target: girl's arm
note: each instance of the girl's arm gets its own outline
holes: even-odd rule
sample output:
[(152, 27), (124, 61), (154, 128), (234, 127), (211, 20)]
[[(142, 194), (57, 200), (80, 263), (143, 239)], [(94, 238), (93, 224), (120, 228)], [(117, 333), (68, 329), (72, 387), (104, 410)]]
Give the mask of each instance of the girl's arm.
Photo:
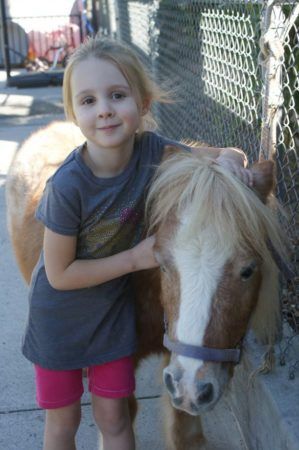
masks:
[(251, 171), (247, 169), (247, 158), (244, 152), (238, 148), (234, 148), (230, 147), (226, 148), (202, 147), (192, 148), (191, 151), (196, 154), (201, 154), (203, 153), (215, 159), (216, 162), (230, 171), (238, 178), (244, 183), (249, 186), (253, 186), (253, 175)]
[(129, 273), (158, 266), (157, 262), (155, 259), (153, 249), (155, 238), (152, 236), (142, 241), (135, 247), (112, 256), (98, 259), (88, 260), (82, 260), (76, 259), (76, 250), (77, 238), (74, 236), (67, 236), (56, 233), (45, 227), (44, 240), (44, 253), (46, 274), (52, 287), (59, 290), (67, 290), (91, 287), (100, 284)]

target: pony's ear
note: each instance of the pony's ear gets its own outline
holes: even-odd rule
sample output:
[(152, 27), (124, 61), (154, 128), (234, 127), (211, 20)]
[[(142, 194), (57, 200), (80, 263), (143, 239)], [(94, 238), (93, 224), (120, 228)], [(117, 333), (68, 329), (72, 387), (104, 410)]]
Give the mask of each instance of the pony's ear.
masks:
[(275, 181), (275, 163), (271, 160), (266, 160), (255, 163), (251, 168), (253, 175), (253, 189), (257, 194), (260, 198), (263, 203), (266, 203), (268, 196), (273, 192), (275, 184), (274, 179)]

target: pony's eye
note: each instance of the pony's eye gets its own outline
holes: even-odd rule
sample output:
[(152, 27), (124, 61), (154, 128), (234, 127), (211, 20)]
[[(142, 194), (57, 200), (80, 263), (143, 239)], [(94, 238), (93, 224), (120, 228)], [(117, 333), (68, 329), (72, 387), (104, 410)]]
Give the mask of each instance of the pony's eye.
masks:
[(242, 269), (240, 273), (241, 278), (243, 281), (247, 281), (253, 274), (255, 270), (256, 264), (255, 262), (252, 262), (250, 265)]
[(166, 267), (164, 265), (160, 265), (160, 270), (165, 273), (166, 271)]

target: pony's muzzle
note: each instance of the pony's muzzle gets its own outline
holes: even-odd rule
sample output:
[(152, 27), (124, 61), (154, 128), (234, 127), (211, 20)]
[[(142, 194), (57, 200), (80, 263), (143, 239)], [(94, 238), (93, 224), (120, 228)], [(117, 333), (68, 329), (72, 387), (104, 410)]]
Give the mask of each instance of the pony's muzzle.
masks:
[(180, 409), (184, 410), (193, 415), (197, 415), (210, 408), (215, 402), (217, 396), (215, 388), (211, 380), (207, 381), (199, 380), (194, 380), (193, 388), (191, 390), (187, 389), (187, 385), (185, 385), (183, 377), (183, 370), (178, 367), (169, 366), (164, 369), (163, 376), (163, 380), (174, 407)]

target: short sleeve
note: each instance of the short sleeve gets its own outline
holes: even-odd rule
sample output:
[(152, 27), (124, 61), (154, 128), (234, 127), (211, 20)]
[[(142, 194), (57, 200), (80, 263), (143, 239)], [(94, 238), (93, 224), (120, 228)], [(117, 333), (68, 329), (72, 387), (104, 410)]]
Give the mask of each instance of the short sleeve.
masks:
[(63, 193), (55, 186), (51, 178), (47, 183), (35, 214), (36, 219), (40, 221), (48, 228), (57, 233), (65, 235), (75, 235), (78, 233), (80, 225), (80, 205), (78, 199), (77, 202), (75, 193), (70, 190)]

